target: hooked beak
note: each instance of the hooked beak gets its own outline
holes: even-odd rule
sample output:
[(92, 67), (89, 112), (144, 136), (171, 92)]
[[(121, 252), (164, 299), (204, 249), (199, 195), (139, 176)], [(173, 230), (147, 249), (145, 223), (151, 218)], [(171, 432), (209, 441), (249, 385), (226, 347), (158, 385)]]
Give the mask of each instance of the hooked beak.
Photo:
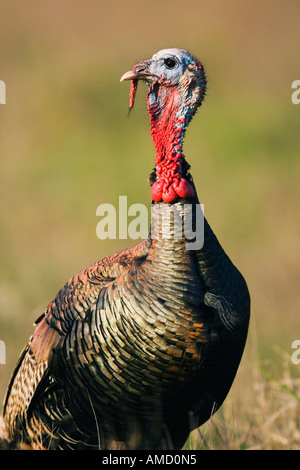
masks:
[(131, 70), (127, 72), (121, 77), (120, 82), (124, 81), (125, 80), (146, 80), (155, 78), (159, 78), (159, 77), (149, 72), (148, 68), (149, 64), (149, 61), (142, 61), (134, 66)]
[(125, 80), (131, 80), (138, 79), (137, 74), (133, 71), (135, 70), (132, 70), (127, 72), (121, 77), (120, 82), (121, 82)]
[(127, 72), (121, 77), (120, 81), (131, 80), (130, 99), (129, 105), (130, 111), (133, 107), (138, 83), (138, 80), (145, 80), (145, 81), (149, 80), (158, 79), (159, 77), (149, 72), (148, 65), (149, 67), (149, 61), (142, 61), (135, 65), (131, 70)]

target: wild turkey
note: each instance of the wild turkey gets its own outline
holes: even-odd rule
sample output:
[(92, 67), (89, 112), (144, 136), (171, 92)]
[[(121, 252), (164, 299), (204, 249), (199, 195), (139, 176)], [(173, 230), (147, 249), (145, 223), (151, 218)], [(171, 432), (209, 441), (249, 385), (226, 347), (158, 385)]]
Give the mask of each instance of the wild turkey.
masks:
[(203, 65), (186, 51), (179, 49), (166, 49), (158, 52), (151, 59), (140, 62), (120, 80), (131, 80), (130, 109), (134, 103), (138, 80), (147, 82), (151, 133), (156, 150), (155, 168), (150, 177), (152, 188), (152, 228), (147, 239), (133, 247), (98, 261), (69, 280), (37, 321), (35, 330), (19, 359), (7, 390), (2, 417), (2, 436), (13, 446), (26, 445), (34, 449), (153, 449), (182, 448), (191, 430), (201, 425), (220, 407), (230, 388), (242, 356), (247, 334), (250, 308), (249, 293), (243, 277), (224, 252), (208, 223), (204, 219), (204, 245), (189, 250), (183, 223), (178, 237), (175, 212), (195, 228), (199, 202), (186, 160), (182, 152), (183, 138), (188, 124), (205, 96), (206, 82)]

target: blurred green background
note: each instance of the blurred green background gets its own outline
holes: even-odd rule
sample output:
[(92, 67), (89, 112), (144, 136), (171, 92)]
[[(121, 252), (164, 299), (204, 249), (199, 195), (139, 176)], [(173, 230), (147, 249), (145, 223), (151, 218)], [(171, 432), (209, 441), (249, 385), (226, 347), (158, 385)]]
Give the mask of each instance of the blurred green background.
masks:
[[(46, 2), (35, 0), (0, 0), (0, 77), (6, 84), (6, 105), (0, 105), (0, 338), (6, 345), (6, 365), (0, 364), (0, 398), (1, 402), (12, 369), (24, 344), (33, 331), (32, 325), (68, 278), (95, 261), (115, 251), (136, 243), (130, 240), (99, 240), (96, 236), (96, 207), (103, 202), (117, 205), (119, 195), (128, 195), (128, 203), (150, 204), (150, 192), (147, 177), (154, 164), (154, 148), (150, 137), (144, 85), (140, 85), (134, 110), (128, 118), (129, 83), (119, 83), (120, 76), (139, 60), (146, 59), (161, 48), (176, 47), (187, 49), (204, 63), (208, 81), (207, 98), (188, 129), (184, 148), (206, 216), (226, 251), (245, 276), (252, 296), (252, 317), (248, 342), (242, 366), (259, 359), (276, 377), (281, 375), (282, 354), (290, 358), (292, 341), (300, 338), (300, 264), (299, 176), (300, 168), (300, 106), (291, 102), (291, 83), (300, 78), (300, 4), (298, 0), (219, 0), (151, 1), (53, 0)], [(242, 371), (235, 384), (242, 392), (252, 385)], [(289, 364), (294, 376), (300, 377), (300, 366)]]

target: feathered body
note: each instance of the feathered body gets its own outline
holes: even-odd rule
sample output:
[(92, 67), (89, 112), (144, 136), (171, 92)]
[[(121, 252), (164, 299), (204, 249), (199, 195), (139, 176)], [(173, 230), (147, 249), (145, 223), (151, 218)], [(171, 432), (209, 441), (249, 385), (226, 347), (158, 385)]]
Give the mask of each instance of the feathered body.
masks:
[(199, 249), (187, 249), (186, 232), (182, 226), (179, 235), (176, 217), (195, 228), (198, 200), (194, 184), (188, 172), (189, 167), (182, 153), (183, 138), (187, 125), (204, 98), (205, 76), (202, 64), (187, 52), (179, 49), (167, 49), (157, 53), (150, 60), (139, 63), (121, 78), (132, 80), (130, 106), (133, 106), (138, 80), (145, 80), (149, 86), (148, 98), (151, 132), (156, 150), (156, 167), (151, 176), (153, 208), (150, 234), (147, 239), (133, 247), (103, 259), (73, 277), (60, 291), (37, 322), (36, 328), (17, 364), (7, 391), (2, 418), (2, 436), (13, 445), (21, 442), (33, 448), (70, 449), (108, 448), (145, 449), (181, 448), (191, 430), (201, 425), (219, 408), (228, 393), (242, 356), (248, 329), (250, 299), (245, 281), (223, 250), (208, 224), (204, 219), (204, 245)]

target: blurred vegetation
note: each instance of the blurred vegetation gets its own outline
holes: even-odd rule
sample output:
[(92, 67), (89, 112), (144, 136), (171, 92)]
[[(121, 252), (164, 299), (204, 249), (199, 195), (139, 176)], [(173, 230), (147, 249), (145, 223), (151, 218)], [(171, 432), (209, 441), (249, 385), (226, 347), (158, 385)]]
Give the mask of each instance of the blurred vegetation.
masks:
[[(106, 2), (97, 0), (69, 2), (65, 0), (47, 2), (11, 0), (0, 0), (0, 79), (6, 82), (6, 105), (0, 106), (0, 338), (6, 343), (7, 365), (0, 365), (0, 401), (3, 396), (12, 369), (25, 342), (32, 332), (32, 325), (66, 280), (81, 269), (106, 255), (135, 243), (129, 240), (99, 240), (96, 236), (96, 207), (103, 202), (117, 204), (119, 195), (128, 195), (128, 203), (151, 203), (147, 177), (154, 164), (154, 148), (150, 137), (144, 85), (139, 87), (135, 108), (128, 118), (129, 83), (119, 83), (120, 76), (139, 60), (150, 57), (157, 50), (168, 47), (181, 47), (189, 50), (204, 62), (208, 80), (207, 98), (188, 129), (184, 148), (207, 218), (227, 252), (246, 277), (252, 296), (252, 316), (249, 338), (241, 367), (229, 398), (214, 421), (221, 431), (225, 425), (233, 433), (223, 444), (209, 426), (204, 443), (210, 433), (213, 443), (203, 447), (266, 448), (281, 446), (269, 436), (281, 433), (285, 448), (299, 447), (299, 435), (295, 436), (299, 415), (299, 402), (285, 391), (274, 392), (274, 383), (284, 383), (287, 366), (293, 385), (300, 378), (300, 367), (290, 362), (291, 343), (300, 337), (300, 265), (299, 175), (300, 133), (300, 107), (291, 103), (292, 82), (300, 78), (299, 25), (300, 5), (297, 0), (232, 0), (207, 2), (203, 0), (165, 1), (140, 2), (136, 0)], [(295, 410), (281, 414), (285, 426), (272, 432), (275, 420), (269, 422), (268, 439), (259, 439), (262, 424), (284, 405), (287, 395), (292, 402)], [(256, 423), (252, 430), (256, 437), (246, 444), (240, 437), (250, 421)], [(284, 351), (285, 359), (275, 351)]]

